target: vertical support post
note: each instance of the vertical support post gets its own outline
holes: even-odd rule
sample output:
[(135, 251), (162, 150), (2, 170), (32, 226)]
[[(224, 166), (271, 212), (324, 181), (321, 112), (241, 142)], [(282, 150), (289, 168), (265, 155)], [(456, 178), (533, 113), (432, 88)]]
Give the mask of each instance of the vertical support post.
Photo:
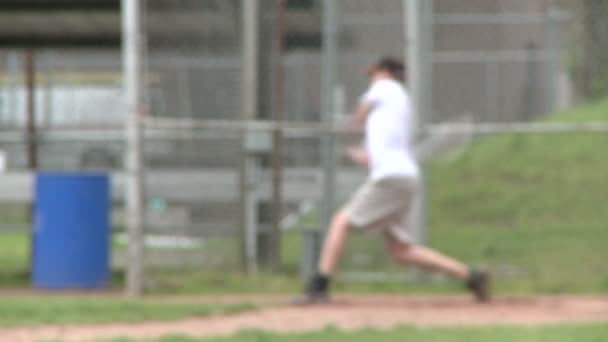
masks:
[(491, 122), (497, 122), (499, 119), (499, 86), (498, 67), (497, 62), (489, 60), (485, 64), (485, 86), (486, 108), (486, 116), (484, 121)]
[(9, 51), (8, 56), (9, 82), (8, 110), (7, 122), (16, 125), (19, 119), (18, 111), (17, 106), (18, 100), (19, 64), (19, 60), (17, 55), (15, 51)]
[(177, 78), (177, 83), (178, 91), (180, 95), (179, 98), (180, 112), (187, 118), (193, 118), (192, 101), (189, 89), (190, 80), (190, 76), (188, 70), (179, 64), (175, 66), (175, 70)]
[[(541, 111), (547, 110), (544, 108), (539, 108), (539, 102), (541, 106), (545, 105), (537, 100), (539, 96), (537, 87), (539, 83), (537, 68), (539, 62), (537, 58), (538, 48), (534, 42), (531, 41), (526, 44), (525, 48), (524, 75), (524, 79), (522, 89), (522, 96), (520, 114), (517, 119), (521, 121), (529, 121)], [(546, 95), (541, 92), (541, 96)]]
[[(272, 174), (272, 225), (270, 251), (272, 265), (275, 269), (280, 267), (281, 261), (281, 234), (282, 200), (283, 162), (283, 132), (281, 128), (276, 128), (273, 133)], [(285, 30), (285, 20), (284, 15), (285, 7), (284, 0), (275, 0), (274, 51), (275, 49), (274, 60), (274, 104), (273, 106), (274, 118), (277, 123), (281, 124), (284, 119), (284, 70), (283, 66)]]
[(420, 47), (419, 36), (419, 0), (403, 0), (404, 33), (406, 38), (406, 43), (404, 47), (405, 64), (407, 68), (407, 84), (410, 92), (411, 100), (411, 105), (415, 122), (415, 130), (414, 135), (418, 135), (419, 115), (418, 109), (419, 105), (420, 81), (419, 83), (420, 73), (419, 67), (421, 63), (419, 51)]
[[(35, 72), (35, 53), (32, 49), (25, 52), (25, 61), (24, 65), (26, 93), (26, 120), (25, 131), (27, 150), (27, 166), (29, 171), (35, 172), (38, 166), (36, 134), (36, 115)], [(30, 230), (29, 235), (30, 239), (29, 258), (29, 262), (30, 270), (33, 270), (34, 250), (34, 233), (33, 228), (34, 217), (33, 202), (28, 205), (28, 216), (30, 224)]]
[(26, 99), (26, 129), (27, 145), (28, 169), (33, 170), (37, 169), (37, 160), (36, 131), (36, 116), (35, 114), (36, 110), (35, 105), (36, 105), (35, 82), (35, 52), (31, 50), (25, 51), (25, 65)]
[[(0, 94), (0, 125), (2, 125), (6, 123), (7, 122), (6, 117), (6, 97), (5, 99), (6, 94)], [(6, 73), (4, 74), (8, 76), (9, 76), (8, 71), (8, 67), (6, 70), (2, 70), (4, 65), (5, 59), (5, 53), (1, 52), (0, 53), (0, 72)], [(0, 83), (1, 86), (7, 90), (8, 90), (8, 82), (4, 83)], [(9, 79), (7, 76), (7, 81), (9, 81)], [(0, 173), (2, 172), (0, 169)], [(1, 155), (0, 158), (2, 158)], [(1, 163), (1, 159), (0, 162)]]
[(323, 5), (322, 66), (321, 91), (322, 107), (322, 122), (328, 129), (321, 135), (321, 163), (323, 175), (323, 185), (321, 203), (320, 223), (324, 230), (329, 226), (334, 209), (336, 184), (335, 173), (335, 157), (334, 153), (335, 139), (334, 133), (331, 129), (335, 122), (334, 104), (335, 96), (334, 90), (336, 81), (335, 76), (337, 53), (337, 7), (336, 0), (324, 0)]
[[(242, 0), (242, 38), (241, 83), (241, 118), (246, 122), (255, 119), (258, 102), (258, 64), (259, 42), (259, 5), (258, 0)], [(247, 273), (257, 273), (257, 206), (255, 198), (254, 180), (252, 176), (256, 163), (255, 157), (247, 145), (249, 131), (246, 127), (242, 132), (241, 142), (240, 175), (240, 201), (241, 215), (240, 219), (241, 233), (241, 253), (243, 270)]]
[[(406, 44), (405, 49), (406, 62), (408, 73), (407, 78), (411, 97), (415, 128), (414, 135), (418, 140), (423, 137), (426, 124), (431, 121), (432, 110), (430, 105), (432, 100), (432, 48), (433, 4), (432, 0), (404, 0), (403, 6), (404, 12)], [(427, 214), (427, 202), (428, 184), (425, 177), (424, 167), (421, 165), (422, 178), (422, 186), (414, 207), (413, 219), (417, 230), (417, 239), (420, 244), (426, 244), (428, 239)]]
[(47, 64), (46, 77), (44, 83), (44, 99), (43, 101), (44, 105), (43, 116), (43, 126), (47, 127), (51, 126), (52, 122), (53, 110), (53, 74), (54, 70), (53, 65), (53, 55), (47, 52), (45, 56), (47, 61), (46, 66)]
[(433, 59), (434, 37), (434, 0), (426, 0), (422, 2), (421, 27), (422, 27), (420, 32), (422, 43), (421, 49), (422, 71), (423, 78), (421, 78), (422, 88), (421, 108), (422, 118), (421, 124), (424, 132), (426, 130), (426, 126), (433, 124), (434, 117), (433, 108), (433, 76), (434, 64)]
[(123, 64), (123, 78), (127, 113), (126, 120), (126, 191), (125, 195), (126, 215), (126, 225), (128, 236), (128, 257), (126, 281), (126, 293), (130, 296), (141, 296), (144, 288), (144, 262), (143, 258), (144, 246), (144, 203), (142, 144), (142, 137), (141, 118), (143, 111), (142, 98), (141, 41), (140, 12), (140, 0), (122, 0)]
[(559, 34), (559, 14), (557, 8), (552, 6), (547, 9), (545, 29), (546, 27), (546, 35), (548, 58), (546, 62), (546, 69), (544, 70), (546, 77), (546, 87), (547, 91), (546, 96), (546, 104), (544, 108), (545, 114), (549, 114), (556, 111), (558, 108), (559, 91), (558, 82), (558, 76), (560, 75), (559, 58), (559, 44), (558, 40)]

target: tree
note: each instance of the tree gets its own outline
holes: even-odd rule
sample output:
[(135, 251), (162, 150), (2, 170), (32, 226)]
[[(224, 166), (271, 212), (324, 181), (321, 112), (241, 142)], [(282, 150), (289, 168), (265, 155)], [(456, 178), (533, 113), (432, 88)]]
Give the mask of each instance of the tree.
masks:
[(608, 95), (608, 1), (604, 0), (581, 0), (578, 4), (582, 22), (582, 37), (580, 51), (576, 52), (577, 57), (577, 66), (575, 70), (575, 77), (579, 94), (585, 99), (592, 99)]

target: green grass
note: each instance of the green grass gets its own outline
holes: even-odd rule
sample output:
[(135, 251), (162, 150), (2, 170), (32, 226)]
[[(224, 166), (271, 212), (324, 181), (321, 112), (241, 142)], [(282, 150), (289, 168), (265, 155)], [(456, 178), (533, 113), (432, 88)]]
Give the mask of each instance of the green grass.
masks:
[(3, 265), (0, 269), (0, 286), (8, 287), (21, 286), (30, 278), (27, 273), (29, 256), (28, 253), (29, 238), (27, 234), (22, 232), (12, 232), (8, 233), (0, 233), (0, 265)]
[(206, 295), (239, 294), (257, 294), (261, 293), (270, 294), (291, 294), (301, 290), (301, 283), (297, 276), (287, 273), (276, 274), (269, 271), (262, 271), (255, 275), (247, 275), (234, 271), (230, 272), (193, 270), (163, 271), (158, 270), (150, 276), (154, 281), (154, 287), (151, 291), (155, 294), (195, 294), (202, 293)]
[[(608, 187), (608, 158), (604, 149), (608, 142), (608, 134), (585, 134), (527, 135), (511, 135), (480, 140), (456, 158), (436, 161), (430, 168), (430, 221), (432, 246), (473, 263), (484, 262), (499, 272), (498, 290), (520, 293), (608, 292), (608, 249), (604, 247), (608, 241), (608, 202), (606, 198)], [(552, 121), (576, 122), (593, 121), (608, 121), (608, 101), (603, 101), (571, 112), (551, 117)]]
[[(20, 231), (18, 232), (0, 232), (0, 266), (0, 288), (9, 288), (26, 287), (30, 285), (29, 258), (30, 237), (28, 233)], [(124, 278), (123, 272), (115, 269), (112, 273), (112, 286), (121, 286)]]
[(176, 303), (151, 299), (145, 300), (130, 300), (117, 298), (49, 297), (36, 296), (34, 297), (23, 297), (3, 298), (0, 308), (0, 327), (15, 326), (53, 324), (96, 324), (116, 322), (139, 322), (152, 320), (163, 321), (179, 320), (190, 317), (202, 317), (240, 312), (255, 309), (255, 305), (247, 304), (215, 305), (196, 303)]
[(28, 221), (28, 216), (29, 210), (26, 205), (18, 204), (11, 204), (5, 203), (0, 206), (0, 223), (5, 224), (14, 224), (18, 225), (23, 224)]
[[(459, 328), (426, 328), (404, 327), (388, 330), (367, 329), (354, 332), (345, 332), (331, 328), (312, 333), (283, 335), (251, 331), (243, 332), (231, 337), (201, 339), (176, 336), (169, 336), (155, 340), (147, 340), (147, 342), (277, 342), (296, 342), (313, 341), (317, 342), (400, 341), (417, 341), (484, 342), (488, 341), (497, 342), (509, 342), (513, 341), (522, 342), (604, 342), (608, 333), (608, 325), (581, 325), (579, 326), (562, 326), (530, 328), (522, 327)], [(135, 342), (134, 340), (124, 339), (113, 339), (105, 342)]]

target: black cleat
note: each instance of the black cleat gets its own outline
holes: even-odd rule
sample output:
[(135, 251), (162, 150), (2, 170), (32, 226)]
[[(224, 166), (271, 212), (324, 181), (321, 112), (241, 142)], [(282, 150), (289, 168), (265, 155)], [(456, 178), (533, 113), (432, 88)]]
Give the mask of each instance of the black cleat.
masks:
[(294, 297), (290, 299), (290, 304), (295, 305), (303, 305), (324, 304), (330, 302), (329, 296), (327, 292), (320, 292), (308, 291), (304, 293)]
[(293, 297), (290, 301), (291, 304), (296, 305), (302, 305), (321, 304), (329, 302), (329, 298), (328, 289), (330, 280), (329, 277), (320, 273), (318, 273), (311, 278), (309, 284), (303, 294)]
[(487, 271), (475, 269), (472, 269), (470, 276), (466, 283), (467, 288), (472, 292), (475, 298), (479, 302), (486, 302), (490, 301), (490, 275)]

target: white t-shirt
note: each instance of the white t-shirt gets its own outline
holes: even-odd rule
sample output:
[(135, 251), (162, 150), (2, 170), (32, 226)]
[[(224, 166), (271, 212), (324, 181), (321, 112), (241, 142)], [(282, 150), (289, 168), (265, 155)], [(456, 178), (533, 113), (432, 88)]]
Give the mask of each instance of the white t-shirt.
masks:
[(370, 177), (374, 180), (392, 176), (401, 176), (418, 177), (419, 169), (412, 150), (412, 133), (414, 125), (409, 97), (405, 89), (399, 82), (392, 80), (381, 80), (373, 83), (361, 99), (362, 103), (370, 103), (373, 107), (367, 119), (366, 126), (366, 148), (370, 161)]

